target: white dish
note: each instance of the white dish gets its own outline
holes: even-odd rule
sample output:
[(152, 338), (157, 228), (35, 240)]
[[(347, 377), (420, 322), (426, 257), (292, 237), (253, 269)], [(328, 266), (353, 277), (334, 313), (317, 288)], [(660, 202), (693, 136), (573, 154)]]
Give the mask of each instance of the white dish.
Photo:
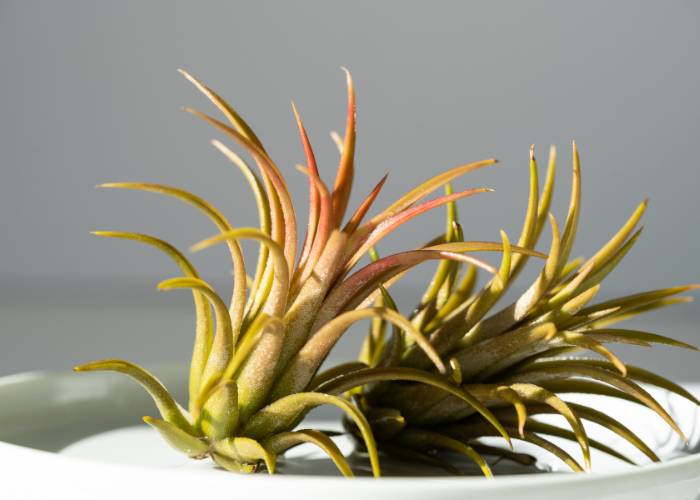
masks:
[[(608, 402), (596, 405), (631, 426), (668, 461), (631, 468), (601, 454), (594, 454), (592, 474), (568, 474), (556, 461), (544, 455), (540, 458), (558, 473), (502, 475), (493, 480), (476, 477), (420, 477), (417, 472), (388, 463), (385, 469), (410, 477), (358, 478), (350, 480), (340, 477), (329, 462), (302, 447), (281, 466), (282, 475), (236, 475), (217, 470), (207, 461), (193, 462), (172, 451), (146, 425), (139, 425), (140, 416), (154, 414), (153, 404), (137, 385), (122, 377), (110, 373), (74, 374), (29, 373), (0, 379), (0, 442), (0, 494), (0, 498), (9, 500), (63, 498), (80, 499), (167, 498), (171, 500), (201, 498), (240, 498), (245, 495), (252, 499), (283, 498), (287, 500), (321, 498), (369, 500), (395, 498), (404, 500), (429, 498), (482, 500), (565, 498), (569, 500), (640, 500), (649, 499), (700, 500), (700, 411), (676, 397), (657, 392), (660, 401), (666, 403), (690, 438), (695, 454), (688, 454), (655, 415), (636, 406)], [(184, 394), (186, 384), (178, 367), (157, 369), (158, 375), (175, 394)], [(601, 429), (591, 425), (588, 432), (592, 437), (601, 436)], [(619, 446), (607, 432), (602, 437), (608, 445)], [(352, 446), (341, 438), (340, 445), (348, 451)], [(690, 390), (700, 395), (700, 385)], [(620, 444), (620, 450), (629, 451), (625, 444)]]

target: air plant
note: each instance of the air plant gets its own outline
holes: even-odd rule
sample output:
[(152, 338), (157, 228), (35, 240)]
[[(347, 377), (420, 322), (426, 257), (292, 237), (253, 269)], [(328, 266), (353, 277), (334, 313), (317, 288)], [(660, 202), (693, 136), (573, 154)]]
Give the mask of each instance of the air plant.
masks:
[[(544, 186), (540, 192), (536, 159), (531, 148), (529, 200), (518, 244), (519, 248), (533, 251), (549, 219), (551, 243), (540, 274), (516, 301), (495, 311), (495, 306), (518, 276), (531, 255), (522, 251), (514, 254), (506, 234), (502, 233), (504, 251), (498, 272), (481, 287), (477, 287), (477, 266), (456, 260), (441, 261), (419, 304), (409, 316), (411, 326), (427, 339), (444, 364), (450, 367), (451, 383), (491, 410), (511, 438), (526, 441), (554, 454), (576, 472), (591, 469), (590, 448), (595, 448), (624, 461), (634, 463), (627, 456), (601, 442), (588, 438), (582, 420), (599, 424), (626, 440), (654, 462), (659, 458), (634, 432), (600, 409), (564, 401), (568, 393), (594, 394), (627, 400), (652, 409), (687, 443), (685, 436), (671, 416), (639, 383), (660, 387), (700, 405), (697, 399), (680, 386), (648, 370), (624, 364), (606, 345), (615, 343), (647, 347), (658, 344), (697, 350), (691, 345), (654, 333), (614, 327), (620, 321), (666, 306), (692, 300), (679, 294), (698, 288), (698, 284), (654, 290), (593, 303), (603, 281), (633, 247), (643, 230), (637, 226), (648, 204), (644, 200), (613, 237), (589, 259), (570, 259), (579, 221), (581, 186), (579, 155), (574, 142), (571, 198), (563, 233), (550, 210), (556, 167), (556, 150), (552, 147)], [(366, 415), (383, 451), (453, 470), (455, 465), (439, 459), (433, 452), (443, 450), (463, 455), (477, 463), (486, 476), (493, 474), (483, 454), (531, 464), (533, 457), (485, 444), (483, 438), (500, 434), (484, 417), (485, 413), (457, 396), (427, 384), (394, 381), (396, 370), (435, 373), (434, 362), (414, 339), (421, 338), (379, 318), (374, 319), (358, 361), (337, 367), (318, 377), (313, 389), (325, 393), (350, 395)], [(453, 201), (447, 203), (447, 227), (445, 233), (431, 241), (428, 246), (461, 242), (463, 236)], [(397, 310), (388, 288), (399, 276), (384, 283), (363, 304)], [(563, 438), (577, 443), (582, 452), (583, 464), (547, 437)], [(552, 425), (532, 417), (543, 414), (563, 415), (568, 426)], [(598, 354), (598, 359), (567, 356), (580, 351)], [(355, 426), (347, 421), (347, 428), (356, 433)]]
[[(127, 360), (107, 359), (75, 367), (78, 372), (106, 370), (124, 373), (140, 383), (152, 396), (161, 418), (143, 417), (171, 446), (195, 459), (210, 457), (220, 466), (231, 471), (253, 472), (264, 466), (272, 474), (277, 456), (299, 443), (312, 443), (327, 453), (344, 475), (353, 475), (349, 465), (327, 433), (317, 429), (295, 430), (308, 411), (320, 405), (334, 405), (344, 412), (364, 444), (374, 476), (380, 475), (377, 446), (369, 420), (359, 407), (342, 395), (348, 388), (321, 391), (318, 370), (332, 348), (352, 324), (365, 319), (394, 325), (435, 367), (428, 371), (422, 357), (417, 359), (421, 369), (401, 367), (385, 368), (367, 381), (384, 380), (414, 382), (434, 389), (436, 394), (449, 394), (483, 416), (496, 433), (509, 440), (508, 431), (478, 397), (452, 381), (439, 351), (413, 323), (392, 308), (382, 305), (358, 308), (379, 287), (423, 262), (433, 260), (457, 262), (497, 274), (493, 267), (470, 254), (477, 251), (506, 252), (506, 255), (542, 256), (535, 251), (498, 242), (437, 241), (426, 246), (384, 257), (356, 270), (358, 262), (378, 241), (410, 220), (430, 210), (488, 190), (480, 188), (445, 194), (424, 202), (430, 194), (467, 173), (496, 163), (494, 158), (458, 166), (425, 181), (371, 218), (366, 217), (387, 178), (383, 177), (352, 214), (346, 217), (354, 174), (355, 130), (355, 100), (351, 74), (347, 73), (348, 106), (344, 137), (332, 135), (342, 153), (332, 189), (321, 179), (312, 148), (297, 110), (293, 109), (307, 164), (299, 169), (309, 180), (309, 214), (306, 233), (297, 259), (297, 224), (294, 206), (283, 175), (251, 128), (227, 102), (198, 80), (182, 70), (182, 74), (220, 110), (225, 122), (188, 107), (187, 111), (209, 123), (234, 142), (252, 158), (255, 169), (220, 140), (211, 143), (240, 170), (255, 196), (260, 223), (258, 228), (237, 228), (213, 205), (186, 190), (158, 184), (136, 183), (109, 183), (98, 187), (145, 191), (175, 198), (197, 208), (215, 224), (219, 233), (191, 247), (195, 252), (221, 243), (227, 246), (233, 269), (233, 292), (228, 303), (204, 280), (182, 252), (169, 243), (154, 236), (127, 232), (97, 231), (98, 236), (133, 240), (159, 249), (176, 263), (182, 275), (159, 283), (158, 288), (164, 291), (187, 289), (192, 293), (196, 316), (195, 337), (189, 373), (189, 402), (185, 410), (154, 375)], [(240, 242), (249, 239), (260, 245), (255, 271), (249, 277)], [(339, 366), (331, 374), (358, 376), (357, 372)]]

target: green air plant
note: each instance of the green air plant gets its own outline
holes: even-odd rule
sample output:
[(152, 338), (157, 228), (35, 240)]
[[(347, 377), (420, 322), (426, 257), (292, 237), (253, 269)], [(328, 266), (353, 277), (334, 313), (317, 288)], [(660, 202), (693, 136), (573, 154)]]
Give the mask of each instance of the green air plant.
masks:
[[(169, 243), (150, 235), (97, 230), (99, 236), (134, 240), (159, 249), (176, 263), (182, 275), (159, 283), (159, 290), (191, 290), (196, 314), (196, 331), (189, 375), (189, 401), (187, 409), (180, 406), (159, 380), (147, 371), (127, 361), (111, 359), (76, 366), (78, 372), (109, 370), (127, 374), (150, 392), (161, 418), (143, 417), (171, 446), (193, 458), (210, 457), (227, 470), (249, 472), (264, 468), (273, 473), (277, 456), (298, 443), (312, 443), (324, 450), (344, 475), (352, 475), (349, 465), (327, 433), (314, 429), (295, 430), (309, 410), (320, 405), (335, 405), (351, 420), (367, 452), (374, 476), (380, 475), (377, 445), (367, 416), (335, 386), (327, 392), (317, 388), (325, 376), (316, 374), (331, 349), (352, 324), (365, 319), (393, 325), (422, 352), (435, 370), (427, 370), (422, 358), (416, 358), (422, 369), (400, 367), (384, 368), (378, 379), (413, 382), (433, 388), (436, 394), (450, 394), (484, 417), (495, 433), (510, 440), (507, 429), (477, 396), (454, 383), (436, 347), (405, 317), (386, 305), (357, 308), (379, 287), (426, 260), (452, 261), (482, 269), (504, 285), (495, 268), (470, 254), (483, 251), (543, 257), (535, 251), (498, 242), (436, 241), (429, 245), (388, 256), (357, 269), (360, 258), (385, 236), (425, 211), (489, 190), (469, 189), (424, 200), (430, 194), (467, 173), (496, 163), (493, 159), (457, 166), (425, 181), (371, 218), (366, 217), (387, 178), (383, 178), (349, 217), (345, 217), (354, 176), (355, 128), (355, 99), (351, 77), (347, 74), (348, 104), (344, 138), (333, 134), (341, 155), (333, 188), (321, 180), (312, 148), (299, 115), (294, 111), (307, 164), (299, 169), (309, 180), (309, 214), (306, 232), (298, 258), (296, 213), (284, 178), (253, 130), (226, 101), (199, 81), (182, 70), (182, 74), (211, 101), (224, 117), (223, 122), (193, 109), (186, 110), (214, 126), (252, 158), (255, 169), (219, 140), (212, 144), (239, 169), (255, 196), (259, 217), (259, 228), (237, 228), (209, 202), (183, 189), (148, 183), (109, 183), (99, 187), (145, 191), (168, 196), (194, 206), (212, 221), (219, 233), (194, 245), (193, 250), (201, 250), (216, 244), (227, 245), (233, 268), (232, 298), (228, 303), (204, 280), (184, 254)], [(255, 271), (249, 276), (239, 242), (251, 239), (260, 246)], [(352, 374), (355, 367), (333, 369), (332, 375)]]
[[(648, 203), (641, 203), (618, 232), (589, 259), (570, 259), (579, 220), (581, 186), (579, 153), (573, 144), (573, 178), (570, 204), (563, 232), (549, 211), (555, 177), (556, 151), (551, 148), (546, 179), (540, 193), (537, 164), (531, 148), (529, 200), (518, 244), (519, 248), (533, 251), (548, 220), (551, 232), (551, 243), (540, 274), (517, 300), (494, 311), (495, 306), (523, 268), (530, 254), (513, 252), (506, 234), (502, 234), (504, 251), (499, 269), (481, 288), (477, 286), (477, 269), (471, 264), (450, 259), (439, 263), (433, 279), (409, 318), (412, 328), (422, 333), (450, 371), (451, 384), (490, 409), (511, 437), (528, 442), (554, 454), (576, 472), (590, 469), (590, 448), (595, 448), (628, 462), (633, 462), (618, 451), (587, 437), (582, 419), (599, 424), (625, 439), (654, 462), (660, 459), (634, 432), (609, 415), (591, 407), (564, 401), (567, 393), (594, 394), (627, 400), (650, 408), (684, 439), (683, 432), (668, 413), (639, 383), (665, 388), (699, 405), (698, 400), (678, 385), (650, 371), (624, 364), (606, 345), (616, 343), (648, 347), (655, 343), (696, 350), (693, 346), (654, 333), (613, 327), (616, 323), (647, 311), (692, 300), (679, 294), (698, 288), (697, 284), (655, 290), (593, 303), (604, 278), (615, 268), (637, 241), (642, 229), (637, 227)], [(349, 363), (318, 377), (313, 390), (331, 394), (348, 394), (362, 410), (371, 424), (381, 450), (455, 470), (452, 464), (440, 461), (433, 452), (442, 450), (461, 454), (476, 462), (487, 477), (492, 475), (483, 453), (530, 463), (534, 458), (485, 443), (483, 438), (499, 434), (474, 405), (432, 384), (396, 382), (396, 373), (428, 373), (436, 375), (435, 364), (414, 340), (419, 337), (375, 317), (358, 361)], [(447, 203), (447, 225), (445, 233), (431, 241), (428, 246), (461, 243), (463, 236), (453, 201)], [(385, 282), (360, 305), (397, 309), (387, 289), (400, 275)], [(551, 436), (577, 442), (582, 452), (582, 463), (550, 440)], [(530, 417), (555, 413), (565, 418), (566, 426), (551, 425)], [(598, 354), (598, 359), (567, 356), (580, 351)], [(328, 312), (327, 320), (344, 308), (340, 307)], [(356, 433), (355, 425), (346, 421), (346, 427)]]

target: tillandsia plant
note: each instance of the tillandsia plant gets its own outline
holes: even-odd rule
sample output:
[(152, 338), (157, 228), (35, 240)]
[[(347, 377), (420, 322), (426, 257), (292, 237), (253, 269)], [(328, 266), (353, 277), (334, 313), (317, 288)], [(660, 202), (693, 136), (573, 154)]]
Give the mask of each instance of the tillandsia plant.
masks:
[[(293, 109), (307, 164), (298, 169), (309, 178), (309, 212), (306, 234), (297, 259), (297, 224), (294, 206), (283, 175), (253, 130), (225, 100), (185, 71), (181, 73), (219, 109), (225, 122), (192, 109), (186, 110), (209, 123), (249, 154), (255, 164), (255, 170), (220, 140), (212, 144), (240, 170), (255, 196), (260, 222), (258, 228), (237, 228), (217, 209), (203, 199), (183, 189), (148, 183), (109, 183), (101, 188), (139, 190), (169, 196), (194, 206), (213, 222), (219, 233), (193, 246), (193, 251), (225, 243), (230, 254), (233, 270), (233, 292), (228, 303), (203, 279), (182, 252), (169, 243), (151, 235), (97, 230), (99, 236), (134, 240), (159, 249), (175, 262), (183, 275), (159, 283), (159, 290), (190, 289), (196, 313), (196, 331), (189, 375), (189, 404), (183, 409), (155, 376), (131, 362), (109, 359), (76, 366), (75, 371), (111, 370), (131, 376), (152, 395), (161, 418), (143, 417), (171, 446), (193, 458), (210, 457), (227, 470), (253, 472), (263, 466), (271, 473), (275, 470), (276, 457), (299, 443), (313, 443), (325, 451), (344, 475), (353, 475), (349, 465), (328, 434), (316, 429), (295, 430), (309, 410), (320, 405), (333, 405), (343, 410), (361, 438), (375, 477), (380, 474), (377, 446), (368, 418), (352, 401), (342, 395), (349, 387), (324, 391), (318, 388), (328, 376), (316, 374), (332, 348), (353, 323), (363, 320), (381, 321), (396, 326), (424, 355), (435, 368), (427, 371), (420, 357), (421, 370), (410, 367), (385, 368), (379, 373), (370, 372), (368, 382), (387, 380), (419, 383), (456, 398), (485, 418), (496, 433), (509, 440), (508, 431), (479, 398), (452, 381), (438, 349), (405, 317), (386, 305), (358, 308), (380, 286), (427, 260), (460, 262), (496, 275), (498, 270), (469, 254), (478, 251), (504, 252), (508, 255), (542, 256), (535, 251), (498, 242), (436, 241), (426, 246), (384, 257), (356, 270), (358, 262), (376, 243), (406, 222), (434, 208), (489, 190), (469, 189), (424, 200), (430, 194), (467, 173), (496, 163), (491, 159), (458, 166), (425, 181), (370, 218), (366, 217), (387, 178), (382, 178), (353, 213), (346, 217), (354, 173), (355, 131), (355, 98), (351, 75), (347, 73), (348, 106), (344, 138), (332, 133), (341, 155), (333, 188), (321, 179), (312, 148), (297, 110)], [(259, 243), (259, 254), (254, 272), (249, 276), (240, 243), (244, 239)], [(331, 371), (334, 376), (355, 371), (340, 366)]]
[[(477, 267), (457, 260), (442, 261), (419, 303), (409, 316), (412, 328), (420, 332), (450, 369), (451, 383), (491, 410), (510, 437), (531, 443), (557, 456), (576, 472), (591, 469), (591, 447), (633, 464), (627, 456), (599, 441), (588, 438), (582, 420), (598, 423), (626, 440), (654, 462), (660, 459), (634, 432), (600, 409), (564, 401), (567, 393), (594, 394), (631, 401), (652, 409), (685, 440), (683, 432), (665, 409), (639, 383), (660, 387), (700, 405), (695, 397), (675, 383), (645, 369), (624, 364), (605, 344), (617, 343), (648, 347), (655, 343), (696, 350), (693, 346), (654, 333), (613, 327), (618, 322), (658, 308), (692, 300), (679, 294), (698, 288), (697, 284), (654, 290), (593, 303), (603, 281), (633, 247), (643, 230), (637, 227), (648, 203), (641, 203), (617, 233), (589, 259), (570, 259), (579, 221), (581, 184), (579, 154), (573, 143), (573, 177), (570, 204), (563, 232), (549, 211), (555, 179), (556, 151), (552, 147), (544, 186), (540, 192), (536, 159), (531, 148), (529, 200), (518, 244), (520, 248), (533, 251), (548, 220), (552, 240), (540, 274), (517, 300), (495, 311), (495, 306), (527, 263), (528, 252), (512, 253), (508, 237), (503, 233), (503, 252), (499, 271), (482, 287), (477, 287)], [(366, 416), (383, 451), (455, 470), (454, 464), (442, 461), (432, 452), (442, 450), (465, 455), (477, 463), (487, 477), (492, 474), (484, 454), (532, 464), (533, 457), (483, 443), (485, 437), (498, 435), (497, 427), (484, 420), (484, 412), (475, 411), (476, 406), (437, 387), (419, 383), (396, 382), (392, 379), (397, 370), (435, 373), (434, 362), (415, 341), (418, 335), (407, 336), (400, 328), (375, 317), (358, 361), (334, 368), (318, 379), (314, 391), (350, 394)], [(453, 201), (448, 202), (446, 232), (430, 242), (429, 246), (462, 241), (463, 236)], [(397, 277), (384, 284), (364, 302), (396, 311), (396, 305), (387, 288)], [(582, 463), (546, 437), (553, 436), (578, 443), (582, 452)], [(562, 427), (531, 418), (543, 413), (563, 416), (568, 425)], [(579, 350), (599, 355), (598, 359), (566, 356)], [(348, 422), (347, 427), (355, 433), (355, 426)]]

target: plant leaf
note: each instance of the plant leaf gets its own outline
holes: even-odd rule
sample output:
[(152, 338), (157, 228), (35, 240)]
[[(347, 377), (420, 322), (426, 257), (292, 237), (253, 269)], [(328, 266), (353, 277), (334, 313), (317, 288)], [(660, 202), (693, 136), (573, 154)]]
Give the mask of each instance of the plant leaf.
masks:
[(332, 195), (333, 203), (333, 212), (335, 219), (334, 227), (339, 228), (346, 210), (350, 195), (353, 183), (354, 171), (354, 159), (356, 135), (355, 117), (356, 111), (354, 87), (350, 73), (346, 68), (342, 68), (346, 75), (348, 100), (345, 136), (343, 142), (340, 163), (337, 172)]
[(425, 350), (426, 354), (440, 371), (444, 373), (446, 369), (439, 355), (423, 335), (411, 325), (410, 321), (400, 314), (387, 308), (369, 308), (348, 311), (344, 313), (327, 323), (313, 335), (292, 359), (279, 380), (273, 392), (274, 399), (302, 390), (307, 386), (330, 351), (350, 326), (360, 320), (379, 317), (395, 325), (412, 336), (420, 347)]
[(592, 330), (585, 331), (586, 335), (596, 338), (602, 341), (621, 342), (632, 341), (632, 342), (655, 343), (688, 349), (697, 351), (698, 348), (690, 344), (664, 336), (652, 333), (634, 330), (624, 329), (601, 328)]
[(374, 226), (371, 221), (364, 225), (358, 230), (351, 246), (348, 262), (345, 266), (346, 271), (350, 270), (370, 248), (374, 246), (385, 237), (399, 227), (416, 217), (437, 207), (465, 197), (469, 197), (481, 193), (492, 192), (493, 190), (486, 188), (475, 188), (443, 196), (406, 209), (389, 216)]
[(218, 385), (206, 401), (203, 406), (200, 419), (200, 426), (205, 435), (215, 441), (230, 437), (233, 435), (238, 424), (238, 392), (236, 383), (230, 380), (225, 380)]
[(458, 166), (441, 173), (427, 180), (405, 194), (379, 214), (370, 220), (371, 224), (375, 225), (386, 218), (403, 210), (427, 196), (440, 187), (465, 174), (497, 163), (496, 159), (493, 158)]
[[(202, 374), (211, 349), (213, 321), (210, 307), (205, 295), (197, 290), (193, 290), (196, 320), (195, 325), (195, 339), (189, 375), (189, 389), (190, 413), (195, 414), (197, 410), (194, 405), (198, 395)], [(199, 278), (197, 271), (185, 256), (171, 244), (159, 239), (145, 234), (113, 231), (95, 231), (91, 234), (103, 237), (127, 239), (140, 242), (154, 247), (160, 250), (170, 257), (178, 266), (185, 276), (193, 278)]]
[[(525, 431), (523, 436), (514, 438), (530, 443), (551, 453), (557, 457), (570, 467), (575, 472), (584, 472), (584, 470), (578, 462), (568, 453), (553, 443), (545, 439), (538, 436), (534, 432)], [(484, 424), (475, 424), (470, 422), (469, 424), (452, 424), (440, 429), (441, 431), (457, 439), (466, 440), (495, 434), (494, 430), (485, 426)], [(518, 429), (510, 428), (505, 429), (512, 433), (516, 433)]]
[(543, 403), (553, 408), (566, 419), (574, 432), (583, 453), (585, 469), (590, 471), (591, 465), (591, 461), (589, 445), (589, 440), (582, 424), (579, 418), (570, 407), (567, 403), (553, 393), (546, 390), (533, 384), (528, 384), (516, 383), (509, 386), (522, 398)]
[(227, 102), (203, 83), (182, 69), (177, 70), (212, 102), (224, 115), (229, 121), (239, 132), (263, 151), (265, 150), (261, 142), (251, 128)]
[(209, 447), (206, 442), (186, 432), (179, 427), (167, 421), (146, 416), (143, 418), (144, 422), (154, 428), (165, 440), (170, 445), (175, 449), (186, 454), (192, 458), (198, 458), (208, 453)]
[(197, 434), (192, 424), (181, 407), (177, 403), (164, 386), (156, 377), (146, 370), (134, 364), (127, 361), (116, 359), (105, 359), (81, 365), (74, 367), (74, 371), (78, 372), (101, 371), (112, 371), (125, 374), (133, 379), (137, 382), (147, 391), (154, 401), (163, 419), (185, 432), (189, 434)]
[(370, 427), (364, 415), (353, 405), (342, 398), (332, 395), (314, 392), (304, 392), (293, 394), (277, 400), (256, 412), (244, 426), (242, 433), (253, 438), (263, 439), (289, 428), (302, 414), (320, 405), (332, 405), (341, 409), (352, 419), (359, 429), (367, 449), (374, 476), (378, 477), (381, 475), (378, 458), (376, 443)]
[(251, 154), (260, 168), (274, 186), (274, 192), (279, 201), (284, 223), (284, 251), (290, 271), (293, 267), (295, 260), (297, 234), (295, 213), (291, 198), (285, 182), (278, 169), (266, 153), (242, 134), (216, 119), (191, 108), (185, 108), (186, 111), (204, 120), (232, 138)]
[[(593, 363), (583, 363), (577, 359), (565, 359), (567, 360), (540, 361), (521, 367), (516, 373), (507, 379), (513, 382), (527, 382), (539, 385), (552, 380), (559, 380), (563, 378), (578, 377), (584, 377), (603, 382), (631, 395), (658, 414), (683, 440), (687, 441), (685, 435), (665, 409), (645, 390), (627, 378), (623, 377), (612, 371), (597, 366)], [(630, 366), (628, 370), (631, 376)]]
[(353, 388), (373, 382), (384, 381), (409, 381), (416, 382), (440, 389), (466, 403), (486, 419), (510, 445), (510, 437), (503, 427), (490, 410), (486, 407), (466, 389), (452, 385), (448, 379), (423, 370), (401, 367), (381, 367), (379, 368), (370, 368), (354, 371), (331, 380), (317, 387), (317, 391), (340, 394)]
[[(210, 218), (220, 231), (224, 232), (233, 229), (227, 219), (213, 206), (198, 196), (181, 189), (159, 184), (124, 182), (122, 183), (110, 183), (102, 184), (96, 187), (103, 188), (132, 189), (160, 194), (176, 198), (197, 208)], [(246, 288), (246, 275), (244, 259), (239, 245), (233, 241), (229, 241), (228, 248), (232, 259), (234, 282), (230, 311), (231, 320), (236, 330), (241, 323), (244, 312)]]
[[(237, 166), (248, 183), (255, 197), (260, 223), (260, 230), (266, 234), (271, 234), (271, 216), (270, 201), (265, 192), (262, 184), (258, 177), (251, 169), (242, 158), (232, 151), (222, 143), (216, 140), (211, 140), (212, 145), (224, 155), (230, 161)], [(250, 290), (249, 301), (247, 308), (249, 312), (252, 307), (252, 299), (254, 299), (261, 284), (266, 267), (268, 252), (266, 245), (261, 244), (254, 280)]]
[(350, 218), (343, 231), (349, 234), (353, 233), (358, 227), (373, 204), (380, 192), (388, 177), (386, 173), (362, 202)]
[(275, 473), (276, 459), (275, 454), (269, 452), (256, 440), (246, 437), (233, 437), (214, 442), (214, 449), (218, 454), (223, 455), (240, 463), (253, 463), (261, 461), (265, 463), (268, 473), (271, 474)]
[(214, 308), (216, 320), (216, 328), (210, 354), (202, 374), (200, 386), (200, 394), (205, 394), (221, 377), (233, 355), (237, 332), (233, 331), (230, 317), (226, 307), (222, 300), (209, 284), (200, 279), (192, 278), (173, 278), (159, 283), (158, 289), (162, 291), (168, 291), (186, 288), (199, 291), (206, 297)]
[(314, 444), (326, 453), (331, 459), (342, 474), (346, 477), (353, 477), (354, 475), (350, 466), (340, 450), (334, 442), (326, 435), (322, 432), (312, 429), (303, 429), (298, 431), (288, 432), (283, 432), (272, 436), (263, 441), (263, 446), (271, 452), (278, 455), (299, 444), (308, 443)]
[(580, 162), (578, 150), (575, 141), (572, 141), (572, 164), (573, 168), (571, 194), (569, 209), (563, 234), (562, 235), (559, 276), (565, 276), (566, 272), (565, 266), (569, 259), (575, 238), (578, 224), (580, 208), (581, 188), (581, 179)]

